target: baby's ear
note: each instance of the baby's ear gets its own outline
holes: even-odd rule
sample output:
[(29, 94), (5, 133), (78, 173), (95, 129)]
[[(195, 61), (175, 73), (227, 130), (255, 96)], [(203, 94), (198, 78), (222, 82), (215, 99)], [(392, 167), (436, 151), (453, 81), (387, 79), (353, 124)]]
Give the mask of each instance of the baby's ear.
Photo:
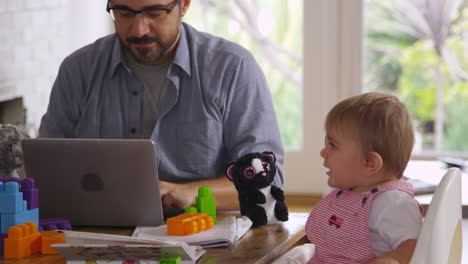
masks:
[(276, 160), (276, 158), (273, 152), (268, 152), (266, 151), (262, 153), (264, 156), (268, 158), (271, 164), (275, 164)]
[(364, 164), (365, 168), (369, 170), (369, 172), (374, 173), (378, 172), (383, 166), (383, 160), (380, 154), (376, 152), (369, 152), (364, 155)]
[(234, 161), (233, 163), (229, 164), (229, 165), (226, 170), (226, 174), (227, 178), (231, 181), (233, 181), (234, 175), (233, 176), (235, 165)]

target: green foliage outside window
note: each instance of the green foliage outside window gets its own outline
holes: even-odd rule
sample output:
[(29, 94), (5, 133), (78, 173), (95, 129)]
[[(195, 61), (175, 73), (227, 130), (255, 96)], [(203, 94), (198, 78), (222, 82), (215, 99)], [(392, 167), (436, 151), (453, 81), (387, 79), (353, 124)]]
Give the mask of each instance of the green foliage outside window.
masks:
[(468, 1), (448, 0), (366, 0), (366, 60), (365, 83), (366, 90), (378, 90), (396, 94), (407, 106), (416, 122), (416, 129), (423, 137), (423, 151), (443, 151), (468, 153), (468, 122), (466, 116), (468, 112)]

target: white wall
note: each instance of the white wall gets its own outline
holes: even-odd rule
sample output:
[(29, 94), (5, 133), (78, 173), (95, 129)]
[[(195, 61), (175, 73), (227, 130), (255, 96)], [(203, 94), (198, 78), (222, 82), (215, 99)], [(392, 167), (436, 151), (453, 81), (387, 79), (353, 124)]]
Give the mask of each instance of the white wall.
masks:
[(1, 44), (0, 53), (2, 60), (0, 64), (0, 101), (8, 100), (17, 97), (23, 97), (23, 101), (27, 109), (27, 126), (34, 131), (37, 127), (40, 117), (44, 111), (48, 97), (49, 90), (60, 62), (63, 57), (66, 40), (66, 2), (61, 0), (38, 1), (34, 0), (0, 0), (0, 40)]
[(0, 56), (3, 60), (0, 64), (0, 102), (22, 96), (26, 111), (28, 132), (35, 137), (41, 118), (45, 111), (48, 103), (50, 91), (56, 76), (61, 61), (70, 53), (80, 47), (93, 41), (97, 38), (111, 32), (111, 25), (109, 16), (105, 9), (106, 0), (0, 0), (0, 51)]
[(68, 11), (70, 19), (70, 42), (70, 49), (75, 50), (93, 42), (97, 39), (113, 32), (113, 24), (109, 14), (105, 11), (107, 0), (67, 0), (68, 4)]
[(284, 188), (286, 193), (309, 194), (324, 194), (328, 192), (329, 188), (326, 183), (327, 177), (322, 165), (323, 161), (319, 154), (324, 145), (324, 137), (323, 122), (327, 112), (334, 104), (346, 97), (360, 93), (362, 84), (361, 78), (362, 74), (362, 0), (304, 0), (304, 83), (303, 94), (304, 116), (303, 125), (304, 141), (302, 150), (286, 153), (285, 168), (286, 182)]

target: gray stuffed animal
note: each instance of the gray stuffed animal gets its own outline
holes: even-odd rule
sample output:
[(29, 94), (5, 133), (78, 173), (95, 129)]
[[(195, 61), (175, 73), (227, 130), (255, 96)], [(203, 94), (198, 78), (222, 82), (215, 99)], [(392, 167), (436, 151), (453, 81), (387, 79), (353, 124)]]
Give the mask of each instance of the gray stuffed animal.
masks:
[(29, 135), (17, 126), (8, 124), (0, 124), (0, 176), (5, 178), (12, 177), (19, 177), (23, 178), (24, 174), (22, 170), (23, 160), (23, 154), (21, 148), (21, 140), (29, 137)]

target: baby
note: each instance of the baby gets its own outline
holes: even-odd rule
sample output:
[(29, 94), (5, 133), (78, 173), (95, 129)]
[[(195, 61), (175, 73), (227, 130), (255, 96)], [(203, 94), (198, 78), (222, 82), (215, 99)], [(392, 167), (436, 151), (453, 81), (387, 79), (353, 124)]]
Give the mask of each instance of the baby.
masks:
[(23, 164), (23, 157), (21, 147), (21, 140), (29, 137), (26, 133), (17, 127), (13, 125), (5, 124), (0, 124), (0, 177), (8, 178), (9, 177), (24, 177), (24, 173), (21, 169)]
[(409, 263), (412, 256), (422, 221), (422, 209), (414, 197), (412, 185), (403, 180), (403, 173), (408, 163), (414, 142), (412, 122), (408, 110), (396, 97), (381, 93), (366, 93), (343, 100), (333, 107), (326, 117), (325, 127), (326, 131), (325, 146), (320, 153), (324, 160), (324, 165), (327, 169), (328, 183), (334, 190), (319, 201), (310, 214), (306, 224), (306, 234), (309, 241), (315, 245), (315, 253), (308, 263)]

